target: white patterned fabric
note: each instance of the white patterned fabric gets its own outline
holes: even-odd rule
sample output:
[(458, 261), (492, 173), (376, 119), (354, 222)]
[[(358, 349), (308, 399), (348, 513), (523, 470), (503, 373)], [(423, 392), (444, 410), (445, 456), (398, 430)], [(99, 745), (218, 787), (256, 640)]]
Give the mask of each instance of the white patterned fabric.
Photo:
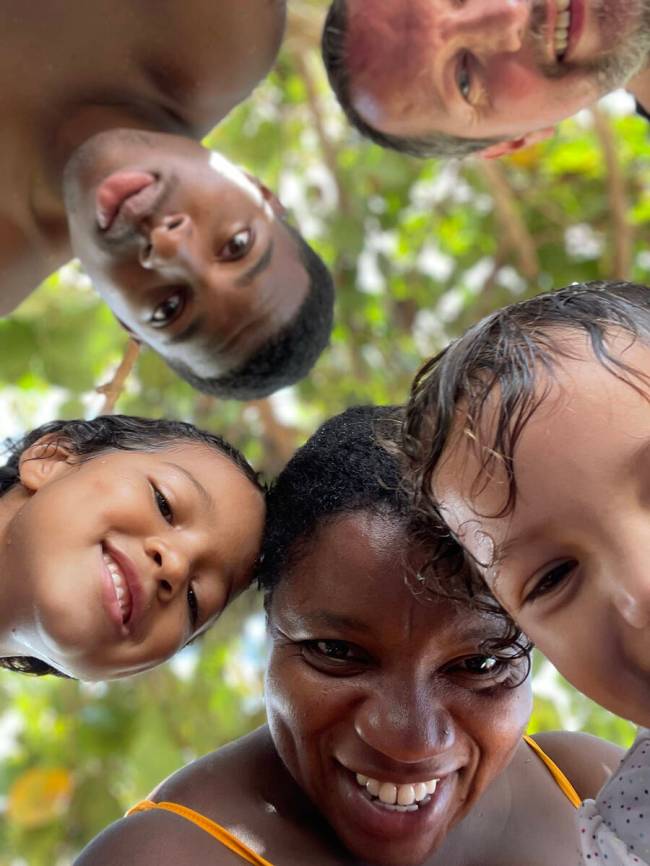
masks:
[(595, 799), (585, 801), (579, 809), (578, 816), (582, 859), (581, 866), (591, 866), (595, 863), (602, 863), (608, 866), (650, 866), (650, 729), (640, 729), (632, 747), (625, 756), (620, 766)]

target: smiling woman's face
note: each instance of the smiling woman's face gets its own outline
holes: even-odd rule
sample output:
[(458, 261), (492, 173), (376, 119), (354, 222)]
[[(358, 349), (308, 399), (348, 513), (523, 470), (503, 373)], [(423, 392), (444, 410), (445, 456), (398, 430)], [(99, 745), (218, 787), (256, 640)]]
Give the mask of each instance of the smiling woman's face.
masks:
[(423, 603), (405, 584), (403, 528), (392, 519), (361, 511), (326, 522), (317, 532), (308, 549), (275, 589), (269, 611), (272, 646), (266, 685), (268, 720), (278, 752), (299, 786), (304, 789), (349, 851), (367, 863), (405, 866), (423, 863), (509, 762), (519, 742), (531, 710), (529, 685), (512, 686), (522, 678), (521, 662), (502, 663), (482, 650), (483, 642), (500, 635), (499, 625), (492, 619), (445, 602)]
[(25, 654), (38, 657), (65, 673), (83, 679), (104, 679), (139, 672), (164, 661), (215, 620), (227, 602), (247, 585), (260, 542), (264, 510), (261, 494), (228, 458), (204, 445), (182, 443), (151, 452), (107, 452), (77, 464), (52, 453), (42, 459), (25, 460), (21, 468), (23, 489), (30, 492), (7, 526), (3, 555), (3, 575), (11, 581), (16, 611), (14, 634)]
[(114, 130), (94, 136), (75, 153), (65, 170), (64, 185), (72, 245), (95, 285), (118, 318), (141, 339), (167, 359), (190, 368), (196, 375), (210, 377), (242, 364), (256, 348), (294, 318), (307, 293), (308, 278), (295, 241), (281, 221), (281, 205), (269, 191), (221, 156), (184, 137), (129, 130)]

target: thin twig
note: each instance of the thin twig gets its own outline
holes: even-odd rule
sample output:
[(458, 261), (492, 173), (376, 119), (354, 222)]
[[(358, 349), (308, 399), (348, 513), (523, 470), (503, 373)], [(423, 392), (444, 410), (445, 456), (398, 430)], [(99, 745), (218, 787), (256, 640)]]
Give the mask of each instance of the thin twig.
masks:
[(113, 414), (117, 402), (124, 388), (125, 383), (135, 364), (140, 352), (140, 343), (131, 338), (128, 342), (122, 360), (117, 369), (111, 381), (106, 384), (96, 388), (97, 392), (104, 395), (105, 399), (100, 414), (104, 415), (109, 414)]

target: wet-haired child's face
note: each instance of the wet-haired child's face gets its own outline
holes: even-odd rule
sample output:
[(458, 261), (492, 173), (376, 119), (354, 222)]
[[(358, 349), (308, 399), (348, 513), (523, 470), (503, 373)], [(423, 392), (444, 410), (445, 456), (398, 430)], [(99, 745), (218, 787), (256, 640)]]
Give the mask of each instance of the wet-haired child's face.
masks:
[(38, 656), (63, 672), (82, 679), (105, 679), (148, 669), (170, 657), (216, 618), (230, 598), (246, 586), (260, 542), (264, 507), (261, 495), (228, 458), (202, 444), (180, 443), (154, 452), (107, 452), (80, 463), (71, 463), (64, 452), (41, 451), (41, 459), (24, 459), (21, 468), (23, 502), (7, 526), (2, 581), (11, 580), (17, 614), (15, 635), (22, 643), (25, 655)]
[[(480, 465), (476, 447), (463, 437), (456, 437), (435, 478), (435, 493), (442, 503), (446, 519), (470, 552), (481, 562), (481, 570), (492, 591), (533, 641), (577, 688), (609, 709), (640, 724), (650, 725), (650, 390), (635, 380), (642, 393), (609, 373), (577, 337), (572, 340), (578, 358), (559, 362), (547, 395), (527, 423), (515, 449), (514, 461), (517, 495), (514, 509), (499, 517), (507, 498), (507, 479), (499, 467), (476, 483)], [(615, 355), (632, 368), (650, 376), (650, 348), (619, 336), (612, 344)]]

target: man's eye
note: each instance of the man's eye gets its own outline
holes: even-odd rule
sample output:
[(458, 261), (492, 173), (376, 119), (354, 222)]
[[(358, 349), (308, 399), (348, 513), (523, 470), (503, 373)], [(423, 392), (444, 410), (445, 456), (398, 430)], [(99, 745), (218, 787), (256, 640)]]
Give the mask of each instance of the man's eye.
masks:
[(173, 523), (174, 516), (172, 508), (168, 500), (160, 490), (154, 485), (152, 485), (155, 500), (158, 509), (163, 518), (169, 523)]
[(184, 308), (184, 294), (179, 291), (169, 296), (154, 309), (150, 317), (149, 321), (152, 326), (160, 328), (168, 325), (180, 316)]
[(544, 574), (525, 599), (525, 603), (527, 603), (549, 594), (566, 582), (570, 575), (575, 570), (577, 563), (574, 559), (560, 564), (554, 567)]
[(218, 260), (228, 262), (240, 259), (247, 254), (252, 245), (253, 235), (251, 229), (242, 229), (230, 238), (228, 242), (222, 247), (217, 256)]
[(469, 68), (468, 55), (464, 52), (461, 56), (459, 63), (456, 77), (458, 89), (461, 95), (465, 101), (469, 101), (469, 99), (471, 88), (471, 76)]

